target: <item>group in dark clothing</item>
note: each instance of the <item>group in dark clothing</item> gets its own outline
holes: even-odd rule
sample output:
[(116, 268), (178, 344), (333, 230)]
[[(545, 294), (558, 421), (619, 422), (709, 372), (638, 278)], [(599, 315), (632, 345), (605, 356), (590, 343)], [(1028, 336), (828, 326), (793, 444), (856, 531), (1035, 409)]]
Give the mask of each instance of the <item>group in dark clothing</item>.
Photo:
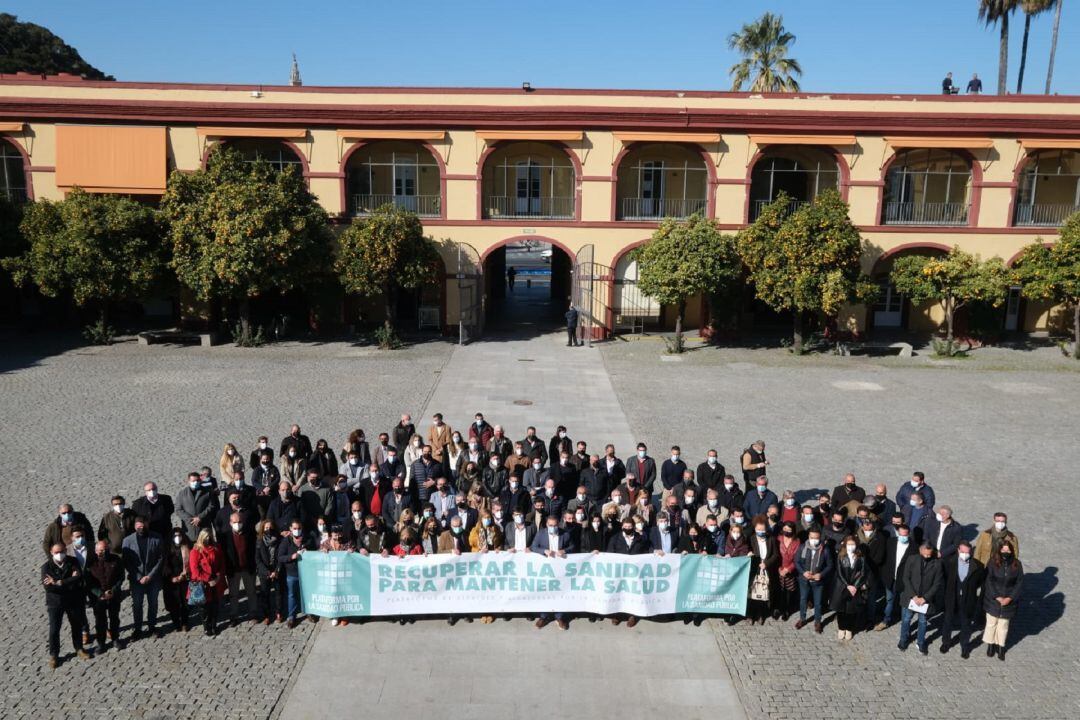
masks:
[[(764, 441), (757, 440), (741, 453), (742, 488), (711, 449), (696, 469), (683, 460), (678, 445), (659, 466), (643, 442), (625, 463), (610, 444), (597, 456), (559, 425), (547, 444), (531, 429), (516, 443), (477, 413), (467, 433), (455, 432), (436, 414), (425, 443), (407, 414), (371, 448), (360, 429), (352, 432), (337, 458), (323, 439), (314, 444), (294, 425), (275, 450), (282, 470), (273, 467), (274, 450), (263, 436), (244, 464), (230, 443), (221, 459), (222, 483), (206, 468), (189, 474), (175, 500), (149, 481), (130, 509), (118, 494), (94, 531), (89, 519), (66, 502), (46, 528), (43, 546), (48, 558), (41, 568), (49, 625), (49, 665), (59, 664), (61, 626), (66, 619), (77, 656), (88, 659), (91, 639), (99, 652), (122, 647), (120, 616), (124, 599), (131, 598), (134, 638), (158, 634), (158, 597), (162, 597), (173, 630), (186, 632), (198, 616), (207, 635), (217, 635), (226, 599), (231, 622), (296, 625), (301, 614), (299, 566), (306, 552), (341, 551), (396, 557), (445, 552), (527, 551), (563, 556), (573, 552), (693, 554), (751, 558), (746, 617), (753, 624), (799, 616), (793, 627), (822, 631), (827, 611), (835, 616), (839, 641), (848, 641), (865, 628), (880, 631), (899, 621), (899, 650), (906, 650), (913, 636), (920, 652), (927, 654), (927, 627), (940, 616), (942, 654), (956, 645), (967, 659), (981, 623), (988, 654), (1004, 660), (1010, 622), (1015, 615), (1023, 581), (1018, 540), (1002, 512), (972, 542), (918, 471), (890, 498), (883, 483), (867, 492), (851, 473), (830, 493), (775, 493), (770, 490)], [(557, 613), (538, 617), (538, 628), (554, 621), (565, 630), (570, 617)], [(634, 616), (611, 616), (613, 624), (637, 625)], [(95, 616), (92, 635), (86, 608)], [(701, 624), (700, 615), (683, 618)]]

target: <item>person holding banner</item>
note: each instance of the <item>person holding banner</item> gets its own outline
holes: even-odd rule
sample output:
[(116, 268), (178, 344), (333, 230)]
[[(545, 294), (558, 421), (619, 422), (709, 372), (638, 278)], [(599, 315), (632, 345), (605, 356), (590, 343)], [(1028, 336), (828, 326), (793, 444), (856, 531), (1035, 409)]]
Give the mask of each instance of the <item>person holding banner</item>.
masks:
[[(651, 549), (647, 540), (635, 531), (634, 521), (629, 518), (624, 518), (621, 523), (621, 532), (611, 537), (606, 548), (607, 552), (612, 553), (631, 555), (638, 555), (651, 553)], [(627, 626), (633, 628), (638, 622), (638, 618), (630, 614), (627, 618)], [(613, 625), (620, 625), (621, 619), (613, 615), (610, 620)]]
[(364, 524), (362, 529), (356, 533), (353, 543), (361, 555), (380, 555), (384, 557), (388, 556), (389, 545), (386, 532), (378, 516), (373, 514), (368, 514), (364, 519)]
[[(300, 582), (298, 565), (305, 551), (312, 549), (304, 538), (303, 523), (298, 519), (294, 519), (290, 524), (288, 536), (279, 543), (277, 551), (277, 560), (279, 572), (284, 571), (287, 597), (287, 605), (288, 617), (287, 626), (290, 630), (295, 627), (301, 607)], [(313, 622), (318, 620), (313, 617)]]
[[(529, 549), (548, 558), (564, 558), (574, 550), (570, 534), (568, 531), (559, 528), (557, 515), (549, 515), (546, 519), (545, 531), (536, 534)], [(541, 613), (535, 623), (536, 628), (541, 629), (551, 622), (553, 616), (560, 630), (568, 630), (568, 624), (563, 613)]]
[[(355, 552), (354, 546), (345, 538), (343, 528), (339, 526), (332, 527), (328, 538), (321, 543), (319, 550), (322, 552), (344, 552), (351, 553)], [(348, 620), (343, 618), (332, 618), (331, 626), (348, 625)]]

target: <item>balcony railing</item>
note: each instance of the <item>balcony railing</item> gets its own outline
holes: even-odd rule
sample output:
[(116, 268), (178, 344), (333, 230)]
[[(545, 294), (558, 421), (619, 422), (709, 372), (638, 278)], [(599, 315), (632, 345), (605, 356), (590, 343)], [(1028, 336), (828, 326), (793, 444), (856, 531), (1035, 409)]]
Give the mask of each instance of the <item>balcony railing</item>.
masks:
[(684, 219), (695, 213), (700, 213), (704, 214), (707, 208), (707, 202), (706, 198), (696, 199), (683, 198), (661, 199), (629, 198), (622, 198), (620, 220), (654, 220), (666, 218)]
[(1014, 225), (1019, 226), (1050, 227), (1060, 227), (1069, 216), (1080, 211), (1080, 206), (1069, 204), (1026, 204), (1017, 206)]
[(389, 204), (413, 212), (422, 217), (436, 217), (440, 216), (441, 199), (439, 195), (403, 195), (376, 194), (372, 195), (352, 195), (350, 209), (353, 215), (362, 216), (371, 214), (376, 208)]
[[(776, 200), (751, 200), (750, 215), (749, 222), (753, 222), (757, 219), (767, 206), (771, 205)], [(790, 200), (783, 212), (784, 217), (793, 213), (797, 210), (807, 205), (811, 204), (811, 201), (805, 200)]]
[(945, 225), (952, 226), (968, 224), (968, 216), (970, 205), (966, 203), (941, 203), (887, 202), (885, 206), (882, 220), (884, 225)]
[(485, 201), (485, 217), (491, 219), (510, 219), (523, 218), (546, 219), (574, 219), (574, 197), (553, 197), (525, 198), (502, 196), (488, 196)]

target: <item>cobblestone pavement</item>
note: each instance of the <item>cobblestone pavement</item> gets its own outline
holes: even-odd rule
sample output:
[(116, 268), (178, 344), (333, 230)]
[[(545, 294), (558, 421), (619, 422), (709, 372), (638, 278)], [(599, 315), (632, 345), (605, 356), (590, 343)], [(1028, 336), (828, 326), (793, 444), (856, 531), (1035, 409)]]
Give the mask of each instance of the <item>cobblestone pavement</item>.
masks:
[[(260, 434), (268, 434), (274, 447), (295, 420), (314, 441), (322, 437), (339, 447), (349, 430), (362, 426), (370, 437), (395, 423), (401, 410), (420, 411), (451, 349), (440, 341), (387, 354), (342, 343), (319, 345), (283, 344), (256, 349), (141, 347), (128, 343), (105, 348), (64, 349), (54, 338), (24, 340), (7, 335), (0, 353), (0, 455), (6, 459), (0, 506), (0, 574), (0, 636), (5, 651), (0, 655), (0, 718), (170, 718), (206, 717), (265, 718), (272, 712), (309, 642), (312, 625), (305, 624), (290, 632), (283, 625), (229, 628), (212, 640), (198, 631), (134, 643), (87, 662), (73, 658), (67, 634), (62, 634), (62, 651), (68, 658), (57, 672), (46, 669), (46, 619), (37, 570), (45, 558), (40, 546), (44, 529), (60, 502), (70, 501), (96, 524), (117, 491), (133, 502), (147, 478), (157, 480), (163, 491), (176, 496), (186, 472), (205, 464), (216, 468), (225, 440), (247, 452)], [(127, 602), (121, 617), (125, 637), (131, 618)]]
[(998, 353), (997, 362), (1028, 368), (1009, 372), (985, 370), (959, 361), (946, 366), (849, 358), (794, 358), (779, 350), (762, 351), (702, 349), (672, 361), (658, 342), (638, 341), (604, 346), (605, 364), (634, 433), (660, 458), (674, 442), (696, 463), (713, 446), (728, 469), (737, 470), (741, 450), (757, 437), (767, 440), (772, 489), (831, 489), (847, 471), (855, 472), (863, 487), (886, 481), (891, 495), (916, 470), (924, 470), (940, 504), (951, 504), (960, 523), (985, 528), (998, 508), (1010, 513), (1010, 527), (1019, 535), (1026, 576), (1024, 593), (1005, 664), (985, 657), (982, 646), (965, 662), (955, 649), (942, 657), (933, 631), (929, 657), (896, 650), (897, 630), (856, 635), (854, 641), (840, 645), (831, 622), (821, 636), (777, 622), (761, 626), (712, 624), (718, 643), (750, 718), (912, 718), (1073, 718), (1079, 713), (1080, 626), (1075, 613), (1065, 614), (1066, 598), (1080, 593), (1080, 559), (1074, 549), (1074, 501), (1080, 456), (1076, 429), (1080, 423), (1080, 376), (1071, 367)]

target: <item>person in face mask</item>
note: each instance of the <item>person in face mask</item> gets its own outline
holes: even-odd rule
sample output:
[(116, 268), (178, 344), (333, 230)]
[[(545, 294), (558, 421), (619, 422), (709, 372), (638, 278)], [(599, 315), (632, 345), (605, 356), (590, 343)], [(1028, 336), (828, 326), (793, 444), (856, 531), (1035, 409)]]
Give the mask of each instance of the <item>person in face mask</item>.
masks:
[(558, 462), (554, 463), (550, 469), (549, 477), (556, 481), (556, 492), (561, 496), (573, 495), (579, 483), (580, 473), (578, 467), (574, 464), (572, 455), (564, 450), (558, 456)]
[(926, 632), (930, 617), (935, 614), (943, 584), (943, 574), (941, 561), (937, 558), (931, 542), (924, 541), (919, 545), (918, 554), (905, 564), (900, 598), (901, 618), (898, 649), (905, 651), (910, 640), (910, 626), (913, 620), (917, 623), (916, 641), (920, 653), (924, 655), (928, 654)]
[(712, 545), (714, 549), (712, 554), (722, 553), (726, 544), (727, 536), (724, 526), (719, 521), (716, 515), (707, 515), (704, 524), (701, 526), (704, 534)]
[(1010, 541), (1004, 539), (986, 567), (986, 577), (982, 591), (983, 607), (986, 613), (983, 641), (987, 646), (987, 656), (991, 658), (996, 653), (999, 659), (1004, 661), (1009, 627), (1017, 612), (1023, 582), (1024, 570), (1014, 547)]
[[(662, 505), (661, 501), (664, 487), (662, 482), (658, 482), (656, 461), (647, 452), (647, 446), (643, 443), (638, 443), (635, 456), (626, 462), (626, 483), (631, 475), (636, 479), (638, 487), (642, 489), (658, 507)], [(678, 470), (678, 477), (681, 477), (681, 470)]]
[(238, 471), (243, 473), (244, 467), (244, 463), (235, 445), (231, 443), (225, 443), (219, 462), (219, 472), (222, 482), (228, 485), (232, 484)]
[(661, 556), (678, 551), (680, 536), (678, 528), (673, 527), (669, 513), (662, 510), (657, 516), (655, 526), (649, 529), (648, 534), (650, 545), (654, 553)]
[(83, 610), (85, 601), (82, 576), (75, 561), (66, 555), (65, 546), (58, 542), (46, 548), (49, 558), (42, 566), (40, 574), (45, 593), (46, 607), (49, 624), (48, 636), (49, 654), (48, 666), (54, 669), (59, 666), (60, 643), (60, 635), (63, 619), (66, 615), (71, 632), (72, 643), (78, 657), (85, 660), (91, 659), (89, 654), (83, 649), (80, 614)]
[(266, 452), (262, 456), (253, 470), (250, 479), (250, 484), (256, 496), (259, 510), (264, 514), (275, 495), (282, 479), (281, 474), (273, 463), (272, 453)]
[(187, 485), (177, 494), (177, 513), (184, 527), (189, 539), (194, 542), (200, 529), (211, 528), (220, 508), (218, 495), (208, 489), (202, 487), (199, 474), (195, 472), (190, 472), (187, 477)]
[(530, 551), (530, 547), (538, 529), (536, 525), (526, 522), (526, 511), (521, 508), (514, 508), (511, 519), (504, 527), (504, 548), (510, 552), (525, 552)]
[(768, 488), (768, 478), (763, 475), (756, 478), (755, 482), (754, 491), (748, 494), (744, 500), (743, 509), (747, 517), (753, 517), (767, 514), (767, 510), (770, 505), (779, 505), (779, 500), (774, 492)]
[(269, 464), (273, 465), (274, 453), (274, 449), (269, 446), (268, 440), (267, 436), (260, 436), (257, 441), (255, 448), (249, 453), (249, 467), (252, 471), (259, 466), (264, 455), (269, 455)]
[(482, 471), (480, 489), (481, 495), (489, 501), (500, 498), (503, 492), (508, 486), (508, 474), (506, 470), (502, 465), (497, 455), (491, 455), (488, 460), (488, 466)]
[(59, 506), (57, 517), (46, 527), (43, 546), (46, 555), (50, 554), (50, 549), (54, 544), (59, 543), (66, 547), (71, 544), (72, 532), (77, 528), (81, 529), (86, 537), (92, 537), (92, 532), (90, 523), (84, 514), (75, 511), (69, 503), (64, 503)]
[(163, 594), (166, 610), (170, 617), (174, 628), (182, 632), (188, 632), (190, 624), (189, 607), (187, 600), (190, 576), (189, 564), (191, 544), (181, 527), (177, 527), (164, 537), (167, 537), (163, 567)]
[(905, 564), (918, 555), (917, 551), (910, 535), (910, 529), (901, 519), (895, 526), (894, 535), (887, 540), (885, 558), (881, 567), (880, 578), (885, 594), (885, 605), (883, 615), (873, 629), (878, 632), (883, 631), (895, 621), (900, 592), (902, 588)]
[(148, 519), (149, 529), (160, 537), (164, 538), (168, 536), (172, 528), (172, 517), (174, 510), (173, 500), (171, 496), (160, 493), (157, 484), (151, 481), (143, 484), (143, 495), (132, 503), (131, 510), (135, 516), (142, 516)]
[(858, 530), (855, 536), (864, 560), (867, 579), (867, 588), (865, 608), (868, 628), (874, 624), (878, 600), (883, 594), (881, 575), (887, 549), (886, 534), (878, 529), (877, 522), (869, 517), (863, 517), (858, 522)]
[(901, 510), (906, 507), (910, 506), (911, 496), (917, 492), (921, 494), (923, 499), (923, 503), (928, 509), (932, 510), (936, 503), (936, 497), (932, 488), (926, 483), (924, 473), (920, 472), (914, 472), (910, 481), (899, 488), (895, 498), (897, 508)]
[(254, 622), (269, 625), (276, 621), (283, 622), (287, 611), (284, 582), (277, 563), (277, 550), (282, 540), (273, 523), (268, 520), (258, 522), (255, 540), (255, 573), (259, 583), (256, 591), (257, 601), (257, 612)]
[[(648, 540), (636, 532), (633, 519), (623, 519), (619, 526), (619, 530), (612, 535), (608, 540), (606, 551), (612, 553), (631, 555), (639, 555), (651, 553), (651, 549)], [(628, 615), (626, 619), (628, 627), (634, 627), (639, 620), (636, 616)], [(609, 619), (614, 626), (621, 623), (621, 616), (613, 615)]]
[(549, 477), (544, 485), (543, 492), (536, 497), (537, 501), (543, 499), (545, 516), (551, 516), (560, 517), (565, 509), (566, 503), (556, 490), (556, 484), (554, 479)]
[(728, 474), (723, 477), (723, 483), (719, 493), (720, 504), (729, 513), (737, 508), (742, 510), (745, 500), (745, 496), (741, 487), (737, 485), (733, 476)]
[[(288, 530), (288, 534), (279, 542), (277, 552), (277, 560), (279, 571), (284, 574), (287, 599), (287, 609), (288, 615), (287, 626), (290, 630), (295, 627), (301, 606), (299, 569), (298, 565), (306, 551), (317, 549), (312, 546), (311, 541), (305, 539), (303, 525), (300, 520), (293, 520)], [(318, 620), (313, 617), (313, 623)]]
[(122, 555), (127, 572), (129, 581), (134, 623), (133, 639), (137, 640), (142, 637), (144, 603), (147, 609), (146, 618), (151, 636), (160, 637), (156, 628), (158, 599), (162, 583), (162, 571), (164, 556), (161, 537), (149, 532), (147, 520), (140, 516), (135, 519), (135, 532), (124, 539), (122, 546)]
[(547, 448), (543, 441), (537, 436), (535, 427), (529, 426), (526, 432), (526, 437), (521, 441), (526, 455), (531, 459), (539, 459), (542, 466), (546, 465), (548, 460), (548, 453)]
[(717, 450), (711, 448), (707, 453), (706, 460), (697, 466), (695, 478), (702, 491), (706, 492), (710, 489), (715, 489), (719, 490), (722, 486), (725, 473), (725, 467), (719, 462)]
[[(252, 623), (258, 622), (259, 610), (256, 604), (255, 587), (255, 519), (248, 513), (235, 506), (228, 518), (228, 525), (218, 536), (223, 553), (229, 598), (230, 621), (233, 626), (239, 625), (242, 614), (240, 607), (241, 585), (246, 599), (247, 614)], [(235, 504), (237, 496), (232, 496)]]
[[(289, 447), (284, 450), (280, 456), (279, 467), (279, 472), (281, 479), (290, 481), (295, 485), (299, 485), (304, 482), (307, 472), (307, 461), (302, 455), (300, 450), (295, 447)], [(318, 470), (314, 469), (317, 475)]]
[(573, 444), (568, 434), (565, 426), (559, 425), (550, 439), (548, 445), (548, 453), (551, 460), (551, 464), (555, 465), (562, 454), (564, 453), (569, 457), (573, 452)]
[(1019, 539), (1008, 527), (1008, 519), (1005, 512), (996, 512), (993, 516), (993, 521), (989, 528), (979, 533), (973, 551), (973, 557), (985, 566), (989, 564), (991, 558), (998, 550), (1003, 542), (1009, 542), (1012, 548), (1014, 557), (1019, 558)]
[(848, 510), (848, 514), (854, 514), (854, 508), (863, 503), (866, 496), (865, 490), (857, 485), (854, 473), (847, 473), (844, 478), (842, 483), (834, 488), (830, 500), (832, 509), (846, 508), (849, 504), (853, 504)]
[(832, 554), (825, 546), (820, 528), (815, 526), (808, 531), (806, 542), (802, 544), (797, 553), (795, 565), (800, 594), (799, 601), (799, 620), (794, 624), (797, 630), (807, 625), (807, 608), (811, 598), (813, 599), (814, 631), (819, 634), (823, 633), (822, 620), (824, 590), (832, 574), (833, 564)]
[(101, 540), (94, 544), (93, 559), (86, 569), (84, 576), (87, 597), (93, 610), (95, 621), (95, 631), (99, 654), (106, 651), (108, 638), (112, 638), (115, 646), (119, 648), (120, 625), (119, 618), (121, 603), (121, 590), (124, 579), (124, 569), (120, 557), (110, 552), (107, 540)]
[(686, 463), (682, 460), (680, 446), (671, 446), (670, 457), (664, 460), (660, 469), (660, 488), (654, 487), (654, 495), (659, 489), (661, 497), (661, 502), (654, 505), (658, 508), (662, 506), (662, 502), (683, 480), (687, 471)]
[(121, 550), (123, 538), (134, 531), (134, 523), (135, 513), (129, 508), (123, 496), (117, 495), (111, 498), (110, 509), (103, 514), (99, 523), (97, 536), (108, 540), (110, 553), (118, 554)]
[(576, 489), (574, 497), (569, 500), (566, 505), (566, 509), (572, 513), (583, 512), (586, 516), (590, 516), (594, 511), (599, 509), (597, 505), (589, 496), (587, 487), (581, 483)]
[(831, 601), (831, 607), (837, 614), (838, 640), (852, 640), (854, 633), (858, 631), (865, 613), (866, 599), (869, 582), (865, 562), (856, 537), (848, 534), (841, 541), (836, 564), (836, 574)]
[[(956, 556), (943, 562), (944, 580), (943, 612), (944, 616), (941, 628), (941, 641), (940, 652), (944, 655), (953, 645), (960, 644), (962, 659), (968, 659), (971, 647), (971, 634), (979, 609), (978, 596), (985, 577), (985, 567), (972, 557), (972, 544), (962, 540), (958, 546)], [(959, 630), (958, 636), (954, 638), (953, 633), (955, 629)]]
[(798, 539), (795, 522), (790, 521), (784, 521), (781, 526), (780, 532), (777, 538), (777, 547), (780, 557), (780, 564), (777, 572), (779, 584), (776, 607), (774, 611), (774, 619), (778, 617), (783, 621), (787, 622), (797, 602), (798, 583), (797, 578), (798, 574), (795, 565), (795, 560), (802, 542)]
[(445, 422), (442, 413), (435, 413), (432, 417), (432, 422), (428, 430), (427, 437), (427, 443), (432, 447), (432, 455), (436, 462), (443, 463), (444, 457), (444, 448), (451, 444), (452, 438), (454, 434), (450, 426)]
[(779, 585), (778, 571), (780, 564), (780, 555), (776, 539), (769, 531), (766, 517), (757, 516), (751, 522), (753, 534), (749, 538), (749, 554), (751, 558), (750, 576), (752, 580), (750, 596), (747, 607), (747, 616), (752, 626), (756, 621), (764, 626), (765, 620), (776, 610)]
[[(546, 518), (544, 528), (534, 536), (529, 550), (545, 557), (555, 559), (565, 559), (568, 553), (576, 552), (573, 542), (571, 533), (565, 529), (559, 528), (558, 516), (550, 516)], [(569, 627), (563, 612), (552, 613), (541, 613), (534, 624), (537, 629), (542, 629), (554, 618), (560, 629), (565, 630)]]

